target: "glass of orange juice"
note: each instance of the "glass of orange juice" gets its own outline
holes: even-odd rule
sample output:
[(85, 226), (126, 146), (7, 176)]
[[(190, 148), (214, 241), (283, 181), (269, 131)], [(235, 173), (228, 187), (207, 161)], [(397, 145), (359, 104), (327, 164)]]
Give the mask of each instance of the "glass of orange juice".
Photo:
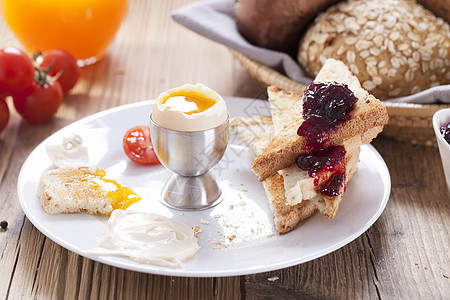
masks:
[(81, 66), (92, 64), (101, 59), (110, 43), (113, 39), (126, 13), (127, 7), (127, 0), (1, 0), (2, 13), (7, 23), (18, 39), (30, 53), (54, 49), (65, 49), (75, 56)]

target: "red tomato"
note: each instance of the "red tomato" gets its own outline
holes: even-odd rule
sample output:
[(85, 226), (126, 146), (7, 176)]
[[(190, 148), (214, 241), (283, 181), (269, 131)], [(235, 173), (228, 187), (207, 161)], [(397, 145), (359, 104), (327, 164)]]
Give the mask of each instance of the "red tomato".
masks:
[(0, 95), (10, 94), (13, 95), (21, 93), (31, 85), (34, 80), (34, 67), (29, 57), (21, 50), (13, 47), (8, 47), (0, 50)]
[(4, 98), (0, 98), (0, 134), (6, 126), (8, 122), (9, 118), (9, 111), (8, 106)]
[(160, 163), (155, 153), (151, 142), (150, 135), (150, 130), (149, 126), (135, 126), (128, 130), (125, 134), (123, 140), (123, 147), (125, 152), (130, 159), (135, 162), (143, 164), (149, 164)]
[(34, 81), (32, 85), (24, 92), (13, 97), (13, 101), (17, 112), (26, 120), (31, 123), (39, 123), (48, 121), (55, 115), (63, 99), (63, 92), (61, 86), (57, 81), (52, 81), (49, 76), (47, 79), (42, 82)]
[(75, 58), (72, 54), (65, 50), (59, 49), (47, 51), (42, 54), (42, 61), (40, 64), (40, 68), (48, 68), (51, 66), (53, 67), (49, 73), (50, 76), (55, 76), (61, 71), (60, 75), (57, 79), (61, 86), (65, 95), (76, 84), (80, 76), (80, 68), (77, 64), (77, 60)]

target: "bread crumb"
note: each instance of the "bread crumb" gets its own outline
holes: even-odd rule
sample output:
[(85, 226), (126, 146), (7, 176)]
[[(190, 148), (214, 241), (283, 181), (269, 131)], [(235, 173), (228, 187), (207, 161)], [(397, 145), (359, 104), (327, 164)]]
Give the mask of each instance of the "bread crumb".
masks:
[(267, 280), (273, 282), (279, 280), (279, 277), (277, 276), (272, 276), (274, 277), (267, 278)]
[(184, 215), (184, 213), (182, 212), (180, 212), (180, 215)]
[(206, 225), (210, 225), (210, 222), (209, 222), (205, 220), (201, 219), (200, 222), (202, 224)]
[(193, 226), (192, 228), (194, 232), (194, 234), (197, 238), (198, 236), (198, 234), (202, 232), (202, 231), (201, 227), (197, 226)]
[(230, 241), (234, 240), (236, 237), (236, 235), (234, 234), (226, 238), (230, 239), (228, 240)]
[(230, 209), (234, 209), (234, 205), (230, 205), (229, 207)]
[(213, 248), (213, 250), (224, 249), (228, 248), (228, 246), (220, 242), (216, 242), (215, 245), (217, 246)]
[(450, 279), (450, 278), (447, 274), (443, 274), (443, 277), (447, 279)]

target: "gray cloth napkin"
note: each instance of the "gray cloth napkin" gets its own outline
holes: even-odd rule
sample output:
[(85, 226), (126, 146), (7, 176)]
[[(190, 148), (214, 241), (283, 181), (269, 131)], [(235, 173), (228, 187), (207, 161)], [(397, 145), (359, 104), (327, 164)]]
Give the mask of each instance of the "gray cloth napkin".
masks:
[[(313, 79), (306, 77), (299, 65), (294, 59), (287, 54), (253, 45), (241, 36), (234, 21), (235, 13), (235, 0), (210, 0), (191, 3), (172, 12), (172, 18), (177, 22), (189, 29), (203, 36), (228, 47), (285, 75), (293, 80), (303, 84), (309, 84)], [(450, 103), (450, 85), (444, 85), (431, 88), (416, 94), (409, 96), (391, 99), (388, 101), (412, 103), (421, 103), (426, 104), (443, 102)]]

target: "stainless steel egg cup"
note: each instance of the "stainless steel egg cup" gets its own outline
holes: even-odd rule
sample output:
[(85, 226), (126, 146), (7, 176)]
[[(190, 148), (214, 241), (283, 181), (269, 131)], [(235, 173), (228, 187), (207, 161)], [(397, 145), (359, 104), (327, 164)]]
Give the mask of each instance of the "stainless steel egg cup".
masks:
[(229, 118), (222, 124), (214, 128), (202, 131), (186, 132), (171, 130), (161, 127), (153, 121), (152, 116), (150, 116), (150, 130), (152, 143), (156, 154), (163, 166), (170, 170), (174, 173), (171, 178), (167, 181), (162, 191), (161, 198), (162, 203), (168, 207), (180, 210), (200, 210), (209, 208), (216, 205), (221, 202), (223, 198), (221, 190), (213, 176), (209, 171), (220, 161), (224, 154), (228, 143), (228, 138)]

